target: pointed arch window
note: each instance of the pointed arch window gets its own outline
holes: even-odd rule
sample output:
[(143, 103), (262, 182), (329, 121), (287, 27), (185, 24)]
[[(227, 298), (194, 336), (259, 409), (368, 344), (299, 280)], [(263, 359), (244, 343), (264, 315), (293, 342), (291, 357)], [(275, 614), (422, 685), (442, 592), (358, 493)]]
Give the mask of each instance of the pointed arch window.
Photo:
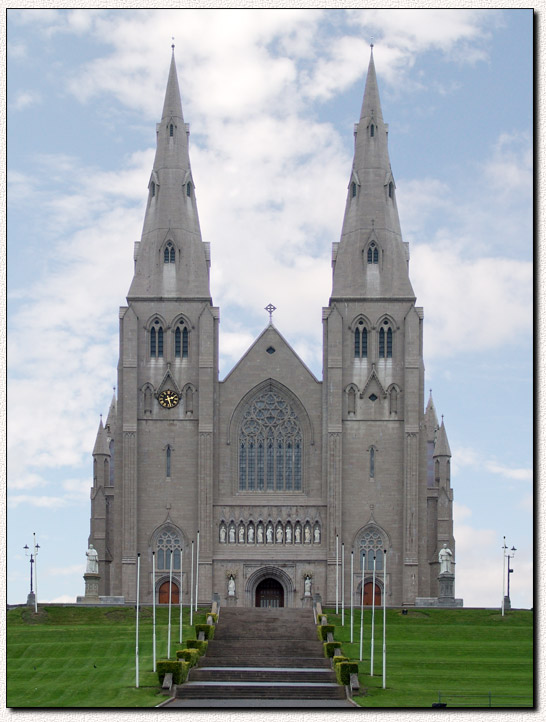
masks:
[(171, 477), (171, 448), (169, 444), (166, 449), (166, 477), (169, 478)]
[(266, 391), (251, 401), (245, 410), (239, 430), (239, 490), (244, 491), (302, 491), (303, 463), (302, 455), (303, 445), (303, 435), (298, 417), (289, 402), (275, 391)]
[(375, 477), (375, 448), (372, 446), (369, 453), (370, 455), (370, 466), (369, 473), (370, 479), (374, 479)]
[(392, 413), (397, 414), (398, 410), (398, 393), (397, 388), (393, 386), (390, 391), (389, 396), (389, 412)]
[(379, 331), (379, 358), (392, 358), (392, 352), (393, 344), (392, 335), (393, 337), (392, 329), (389, 324), (390, 323), (385, 319), (384, 324)]
[(157, 571), (166, 571), (170, 569), (171, 557), (171, 553), (173, 556), (173, 570), (180, 570), (181, 552), (182, 545), (180, 535), (170, 528), (162, 532), (159, 536), (157, 542)]
[(175, 329), (175, 358), (188, 358), (189, 339), (189, 335), (188, 330), (183, 321), (181, 321), (179, 326)]
[(353, 181), (351, 187), (352, 198), (356, 197), (357, 193), (357, 186), (356, 182)]
[(374, 528), (364, 531), (359, 541), (360, 553), (360, 559), (365, 553), (365, 569), (372, 572), (373, 568), (374, 555), (376, 564), (376, 571), (383, 569), (384, 554), (383, 551), (386, 546), (383, 536), (378, 529)]
[(169, 126), (169, 133), (170, 137), (173, 137), (174, 133), (174, 125), (171, 123)]
[(159, 321), (156, 319), (150, 331), (150, 356), (153, 358), (163, 358), (163, 330)]
[(170, 240), (166, 246), (164, 250), (164, 263), (175, 263), (175, 249), (173, 244)]
[(354, 339), (355, 340), (354, 353), (355, 358), (367, 358), (368, 352), (368, 332), (362, 320), (360, 320), (358, 325), (355, 330)]
[(370, 126), (370, 137), (374, 137), (375, 131), (375, 127), (373, 123)]
[(355, 388), (351, 387), (348, 391), (348, 415), (354, 415), (356, 410), (356, 393)]
[(191, 197), (192, 186), (191, 183), (192, 182), (188, 182), (186, 186), (186, 193), (187, 197)]
[(378, 264), (378, 257), (379, 257), (377, 245), (373, 241), (368, 248), (367, 257), (367, 264)]
[(388, 185), (388, 192), (389, 198), (392, 198), (393, 196), (394, 190), (394, 186), (392, 180)]
[(154, 181), (152, 181), (151, 184), (150, 188), (151, 190), (151, 196), (154, 197), (155, 195), (156, 189), (156, 185)]

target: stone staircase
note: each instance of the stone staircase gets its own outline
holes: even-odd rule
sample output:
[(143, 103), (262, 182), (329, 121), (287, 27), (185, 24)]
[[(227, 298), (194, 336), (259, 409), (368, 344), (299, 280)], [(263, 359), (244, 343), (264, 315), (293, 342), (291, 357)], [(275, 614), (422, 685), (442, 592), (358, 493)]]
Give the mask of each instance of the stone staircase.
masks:
[(318, 640), (312, 609), (258, 608), (246, 609), (222, 608), (214, 639), (209, 642), (207, 654), (200, 658), (199, 666), (192, 668), (187, 682), (176, 688), (176, 700), (196, 701), (211, 700), (211, 706), (229, 706), (237, 700), (246, 702), (245, 706), (252, 706), (250, 701), (267, 700), (267, 706), (289, 706), (297, 701), (306, 701), (312, 706), (348, 706), (345, 688), (337, 683), (329, 659), (324, 657), (322, 643)]

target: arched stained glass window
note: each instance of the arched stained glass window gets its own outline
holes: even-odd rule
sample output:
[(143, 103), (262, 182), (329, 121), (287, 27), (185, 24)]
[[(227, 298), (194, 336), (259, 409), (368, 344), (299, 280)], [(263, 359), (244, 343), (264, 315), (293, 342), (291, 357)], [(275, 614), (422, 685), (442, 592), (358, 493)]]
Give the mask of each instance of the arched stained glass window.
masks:
[(368, 337), (368, 333), (366, 327), (364, 326), (364, 322), (361, 321), (355, 331), (355, 358), (367, 358)]
[(164, 250), (164, 263), (175, 263), (175, 249), (172, 243), (168, 242)]
[(373, 528), (365, 531), (361, 537), (359, 544), (360, 550), (360, 560), (365, 553), (365, 569), (369, 571), (373, 571), (373, 560), (375, 555), (376, 563), (376, 571), (383, 569), (383, 551), (385, 548), (385, 541), (378, 529)]
[(244, 413), (239, 430), (239, 489), (243, 491), (301, 491), (303, 472), (302, 452), (303, 448), (303, 437), (298, 417), (289, 402), (275, 391), (267, 391), (251, 401)]
[(180, 325), (182, 326), (177, 327), (175, 333), (175, 358), (188, 358), (188, 330), (185, 325)]
[(171, 553), (173, 554), (173, 570), (180, 570), (181, 552), (181, 542), (180, 535), (172, 529), (167, 529), (162, 531), (157, 540), (157, 570), (169, 570)]
[(393, 333), (391, 328), (387, 321), (385, 321), (379, 332), (379, 358), (392, 358), (393, 340), (392, 342)]

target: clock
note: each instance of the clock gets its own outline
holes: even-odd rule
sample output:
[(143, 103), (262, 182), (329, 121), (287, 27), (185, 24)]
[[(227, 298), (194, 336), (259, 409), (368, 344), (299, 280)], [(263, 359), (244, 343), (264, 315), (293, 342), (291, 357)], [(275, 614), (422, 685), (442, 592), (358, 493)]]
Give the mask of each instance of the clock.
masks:
[(168, 389), (161, 392), (158, 398), (159, 404), (163, 407), (168, 409), (173, 408), (178, 405), (180, 399), (178, 394), (172, 390)]

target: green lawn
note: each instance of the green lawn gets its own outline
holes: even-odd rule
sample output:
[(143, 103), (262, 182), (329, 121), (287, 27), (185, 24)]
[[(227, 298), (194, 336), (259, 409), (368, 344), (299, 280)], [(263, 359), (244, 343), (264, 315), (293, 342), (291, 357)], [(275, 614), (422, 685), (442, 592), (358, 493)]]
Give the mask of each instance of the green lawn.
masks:
[[(527, 706), (533, 703), (533, 612), (520, 610), (507, 612), (504, 618), (496, 610), (409, 610), (407, 616), (394, 608), (387, 613), (387, 689), (382, 690), (382, 609), (376, 612), (374, 676), (370, 676), (370, 611), (365, 610), (363, 660), (359, 665), (360, 682), (368, 695), (354, 698), (364, 707), (429, 707), (438, 700), (438, 694), (484, 695), (478, 698), (447, 698), (448, 707), (460, 705), (487, 706), (489, 691), (495, 706)], [(36, 618), (32, 609), (18, 608), (7, 612), (7, 707), (153, 707), (166, 698), (159, 694), (157, 676), (152, 671), (152, 610), (148, 607), (141, 609), (139, 689), (135, 688), (135, 609), (128, 607), (63, 607), (44, 604)], [(345, 627), (331, 609), (326, 611), (329, 623), (336, 624), (335, 638), (342, 642), (344, 655), (359, 660), (359, 614), (355, 612), (354, 643), (350, 644), (349, 613), (345, 614)], [(157, 659), (165, 658), (167, 645), (167, 608), (157, 608)], [(171, 653), (180, 647), (177, 608), (173, 615)], [(189, 626), (189, 611), (184, 609), (183, 639), (196, 636)], [(206, 610), (194, 616), (194, 624), (205, 621)], [(522, 695), (520, 700), (501, 699), (498, 695)]]
[(341, 614), (336, 615), (333, 610), (326, 610), (329, 624), (336, 624), (335, 639), (342, 642), (342, 653), (359, 663), (359, 680), (362, 688), (367, 688), (367, 695), (354, 697), (358, 704), (365, 707), (429, 707), (439, 700), (439, 691), (449, 707), (464, 706), (480, 707), (489, 705), (489, 692), (493, 706), (531, 706), (533, 701), (533, 611), (519, 610), (507, 612), (503, 618), (498, 610), (470, 609), (443, 610), (439, 609), (408, 610), (407, 616), (397, 609), (387, 610), (386, 669), (386, 689), (382, 688), (383, 609), (376, 609), (375, 622), (374, 675), (371, 676), (370, 648), (371, 632), (371, 611), (366, 608), (364, 616), (363, 659), (360, 663), (360, 610), (355, 610), (353, 644), (350, 643), (350, 616), (345, 613), (345, 625), (341, 627)]
[[(135, 657), (135, 609), (128, 607), (64, 607), (43, 605), (36, 619), (33, 610), (18, 608), (7, 612), (7, 707), (153, 707), (166, 699), (159, 691), (157, 675), (153, 673), (152, 650), (152, 608), (141, 608), (139, 631), (139, 689), (136, 688)], [(158, 607), (156, 617), (157, 659), (167, 658), (167, 609)], [(185, 644), (179, 645), (179, 613), (176, 607), (172, 612), (171, 656)], [(184, 609), (183, 639), (196, 638), (189, 625), (189, 609)], [(195, 623), (205, 622), (206, 611), (201, 611), (192, 618)]]

